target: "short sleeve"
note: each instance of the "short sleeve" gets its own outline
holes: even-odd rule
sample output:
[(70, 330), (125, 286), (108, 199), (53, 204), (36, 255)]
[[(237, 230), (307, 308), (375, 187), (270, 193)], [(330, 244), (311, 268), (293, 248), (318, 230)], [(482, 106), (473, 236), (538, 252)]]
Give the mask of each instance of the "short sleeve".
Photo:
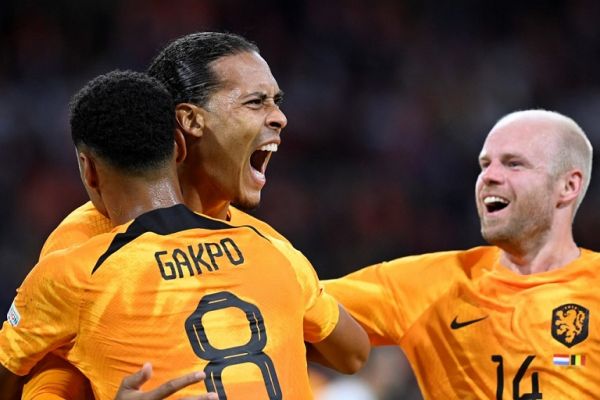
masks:
[(272, 243), (287, 255), (294, 269), (303, 294), (304, 310), (303, 328), (304, 332), (304, 340), (311, 343), (319, 342), (323, 340), (331, 334), (338, 322), (339, 318), (339, 311), (338, 302), (330, 294), (326, 292), (318, 277), (316, 272), (311, 264), (302, 253), (297, 250), (288, 242), (275, 239), (272, 239)]
[(48, 353), (62, 346), (71, 345), (74, 340), (78, 321), (79, 303), (77, 296), (78, 290), (63, 271), (75, 268), (64, 265), (65, 258), (57, 253), (47, 258), (33, 268), (20, 287), (0, 331), (0, 362), (12, 372), (18, 375), (25, 375), (30, 372), (33, 366)]
[(332, 294), (365, 329), (374, 345), (400, 344), (404, 336), (432, 305), (458, 282), (466, 280), (480, 266), (493, 259), (496, 252), (487, 246), (466, 251), (450, 251), (403, 257), (364, 268), (339, 279), (323, 281), (327, 291)]
[(399, 302), (394, 296), (388, 285), (389, 279), (390, 265), (383, 263), (361, 269), (342, 278), (322, 281), (327, 291), (336, 298), (357, 321), (361, 324), (368, 334), (373, 344), (382, 345), (397, 344), (406, 329), (406, 322), (398, 306)]

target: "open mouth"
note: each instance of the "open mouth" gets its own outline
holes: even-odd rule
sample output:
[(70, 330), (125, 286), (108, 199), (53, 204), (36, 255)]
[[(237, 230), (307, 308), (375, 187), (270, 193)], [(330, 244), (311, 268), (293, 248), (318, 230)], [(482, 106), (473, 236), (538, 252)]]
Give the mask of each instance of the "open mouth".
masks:
[(278, 146), (276, 143), (272, 143), (261, 146), (258, 150), (253, 152), (250, 158), (250, 164), (253, 169), (259, 172), (264, 175), (266, 171), (268, 163), (273, 152), (277, 152)]
[(507, 207), (510, 203), (508, 200), (498, 196), (486, 196), (483, 200), (484, 205), (489, 213), (494, 213), (499, 211)]

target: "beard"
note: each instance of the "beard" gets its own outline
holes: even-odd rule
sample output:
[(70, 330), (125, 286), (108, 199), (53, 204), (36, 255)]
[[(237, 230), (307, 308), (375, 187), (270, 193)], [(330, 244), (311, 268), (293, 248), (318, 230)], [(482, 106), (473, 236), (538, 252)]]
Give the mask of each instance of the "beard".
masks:
[(512, 215), (507, 223), (497, 224), (491, 224), (487, 225), (482, 222), (481, 229), (481, 233), (483, 237), (488, 243), (503, 248), (507, 247), (514, 248), (520, 248), (529, 247), (525, 244), (536, 242), (543, 239), (550, 229), (552, 225), (552, 212), (541, 213), (539, 209), (535, 216), (531, 214), (519, 215)]
[(508, 215), (501, 219), (491, 218), (486, 219), (480, 212), (481, 233), (483, 237), (488, 243), (503, 248), (523, 249), (539, 241), (543, 240), (546, 235), (551, 229), (553, 223), (554, 213), (554, 206), (549, 200), (549, 192), (538, 191), (536, 195), (531, 194), (523, 198), (522, 196), (520, 202), (514, 202), (509, 206), (513, 208)]

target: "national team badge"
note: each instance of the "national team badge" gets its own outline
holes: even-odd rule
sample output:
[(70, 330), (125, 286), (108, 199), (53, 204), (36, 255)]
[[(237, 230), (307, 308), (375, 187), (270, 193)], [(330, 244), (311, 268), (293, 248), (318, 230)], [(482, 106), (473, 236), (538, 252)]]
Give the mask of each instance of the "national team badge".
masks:
[(552, 325), (551, 329), (553, 338), (569, 348), (583, 341), (588, 337), (589, 311), (585, 308), (577, 304), (572, 303), (562, 305), (554, 309), (552, 313)]

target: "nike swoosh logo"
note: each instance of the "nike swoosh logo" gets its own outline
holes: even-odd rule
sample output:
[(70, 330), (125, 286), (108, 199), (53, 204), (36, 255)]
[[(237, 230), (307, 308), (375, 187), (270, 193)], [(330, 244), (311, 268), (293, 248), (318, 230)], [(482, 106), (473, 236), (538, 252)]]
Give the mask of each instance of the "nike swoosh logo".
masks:
[(487, 318), (489, 316), (485, 316), (480, 318), (466, 321), (460, 322), (457, 321), (457, 317), (454, 318), (450, 325), (451, 329), (456, 330), (472, 324), (483, 320)]

